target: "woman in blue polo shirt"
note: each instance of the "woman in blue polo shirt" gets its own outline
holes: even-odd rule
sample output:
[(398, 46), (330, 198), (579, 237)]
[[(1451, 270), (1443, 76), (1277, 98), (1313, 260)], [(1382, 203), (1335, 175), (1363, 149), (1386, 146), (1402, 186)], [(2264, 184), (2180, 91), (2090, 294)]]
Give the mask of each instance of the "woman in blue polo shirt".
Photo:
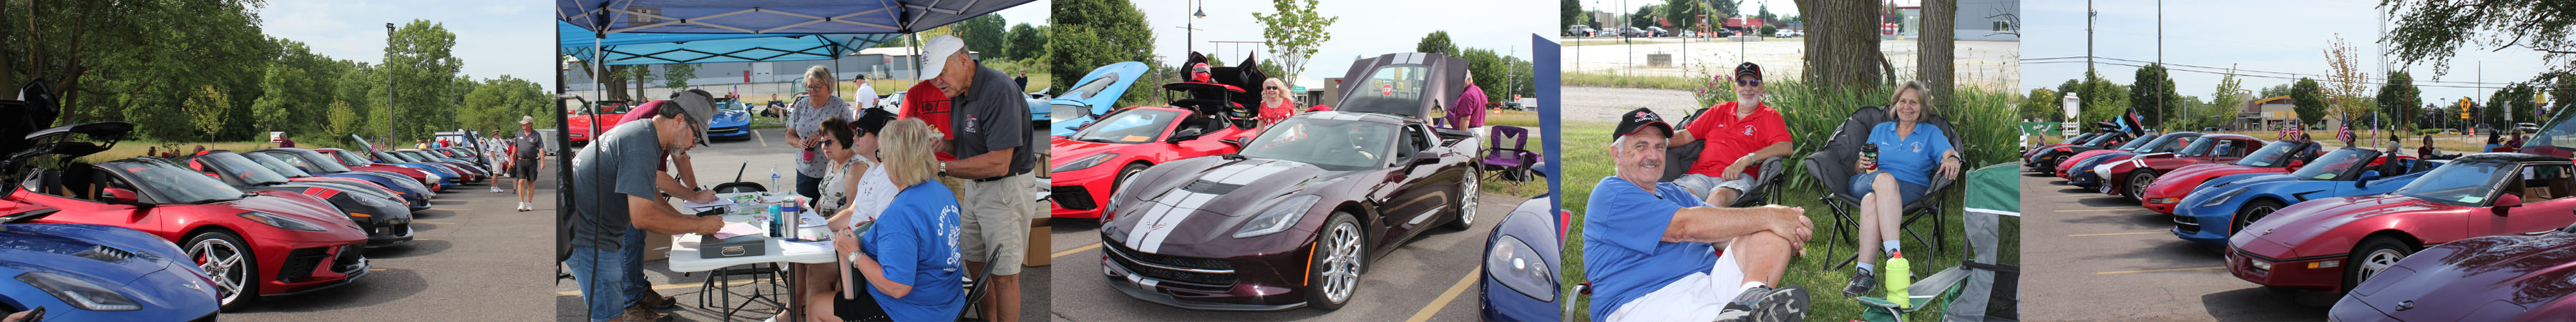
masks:
[(879, 152), (885, 172), (894, 185), (903, 188), (864, 233), (841, 232), (834, 238), (836, 249), (842, 253), (845, 267), (843, 281), (854, 282), (834, 303), (833, 314), (844, 321), (954, 321), (964, 305), (961, 282), (962, 259), (956, 247), (960, 219), (956, 196), (944, 186), (930, 180), (936, 175), (937, 162), (931, 154), (938, 135), (919, 119), (901, 119), (888, 124), (881, 134)]
[(1934, 174), (1955, 179), (1960, 169), (1960, 153), (1950, 145), (1947, 133), (1935, 126), (1920, 123), (1926, 114), (1926, 87), (1919, 82), (1908, 82), (1896, 90), (1893, 100), (1887, 109), (1893, 121), (1877, 123), (1870, 131), (1867, 142), (1878, 147), (1875, 160), (1865, 155), (1854, 164), (1857, 174), (1849, 180), (1850, 195), (1860, 196), (1858, 223), (1856, 270), (1844, 292), (1848, 295), (1871, 294), (1876, 287), (1875, 268), (1881, 257), (1895, 254), (1899, 250), (1902, 206), (1924, 196)]

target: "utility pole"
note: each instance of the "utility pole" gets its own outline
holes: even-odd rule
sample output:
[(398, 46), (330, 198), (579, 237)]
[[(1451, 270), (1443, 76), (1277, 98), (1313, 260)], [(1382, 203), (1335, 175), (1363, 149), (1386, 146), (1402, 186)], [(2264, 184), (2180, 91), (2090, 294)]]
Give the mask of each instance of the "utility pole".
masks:
[[(2086, 71), (2088, 77), (2092, 73), (2094, 62), (2094, 34), (2095, 20), (2098, 19), (2098, 12), (2092, 7), (2093, 1), (2087, 0), (2087, 23), (2086, 34), (2087, 38), (2086, 57)], [(2084, 81), (2090, 81), (2089, 79)]]
[(391, 60), (395, 54), (392, 50), (395, 31), (395, 24), (389, 22), (385, 24), (388, 34), (388, 51), (386, 55), (387, 60), (382, 67), (387, 80), (388, 105), (386, 106), (388, 125), (385, 138), (389, 139), (395, 135), (394, 126), (399, 122), (394, 122), (396, 101), (394, 93), (397, 89), (393, 86), (395, 76), (392, 69)]

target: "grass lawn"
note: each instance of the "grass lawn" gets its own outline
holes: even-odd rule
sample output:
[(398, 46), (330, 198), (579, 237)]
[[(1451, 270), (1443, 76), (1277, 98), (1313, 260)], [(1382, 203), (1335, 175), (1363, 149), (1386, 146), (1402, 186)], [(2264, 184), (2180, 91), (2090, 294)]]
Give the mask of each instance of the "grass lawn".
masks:
[[(1531, 129), (1531, 137), (1525, 147), (1535, 152), (1544, 153), (1543, 149), (1549, 138), (1540, 137), (1538, 131), (1541, 127), (1540, 120), (1536, 111), (1506, 111), (1489, 114), (1486, 119), (1486, 126), (1511, 126)], [(1487, 193), (1527, 197), (1547, 193), (1547, 182), (1543, 180), (1535, 180), (1524, 182), (1513, 182), (1498, 180), (1487, 180), (1480, 183), (1479, 191)]]
[(1693, 77), (1664, 76), (1620, 75), (1614, 71), (1604, 70), (1599, 72), (1581, 71), (1569, 72), (1562, 75), (1562, 85), (1568, 87), (1600, 87), (1662, 89), (1696, 91), (1708, 86), (1707, 80)]
[[(1823, 267), (1846, 259), (1857, 249), (1851, 240), (1835, 235), (1832, 229), (1837, 222), (1831, 212), (1817, 199), (1821, 192), (1816, 189), (1789, 189), (1772, 198), (1775, 203), (1806, 209), (1808, 218), (1816, 224), (1816, 232), (1804, 249), (1805, 257), (1795, 259), (1786, 271), (1782, 284), (1806, 287), (1811, 299), (1807, 321), (1844, 321), (1860, 319), (1863, 306), (1857, 301), (1840, 293), (1852, 269), (1848, 266), (1828, 269)], [(1564, 279), (1567, 286), (1582, 282), (1586, 273), (1582, 261), (1583, 217), (1586, 213), (1586, 202), (1596, 182), (1614, 173), (1609, 147), (1609, 134), (1616, 124), (1604, 122), (1565, 122), (1562, 129), (1565, 139), (1559, 159), (1564, 172), (1563, 199), (1563, 207), (1572, 212), (1574, 225), (1568, 230)], [(1909, 257), (1914, 277), (1920, 278), (1961, 263), (1966, 238), (1960, 223), (1959, 188), (1952, 188), (1932, 197), (1951, 198), (1950, 207), (1942, 221), (1947, 223), (1940, 227), (1949, 237), (1936, 258)], [(1573, 321), (1589, 321), (1589, 297), (1578, 297), (1575, 310), (1567, 312)], [(1906, 319), (1927, 321), (1939, 319), (1941, 308), (1934, 307), (1917, 311)], [(1923, 220), (1909, 227), (1927, 232), (1934, 220)], [(1905, 249), (1920, 250), (1924, 246), (1908, 238)], [(2000, 234), (2008, 239), (2017, 235), (2017, 229), (2007, 229)], [(1796, 172), (1791, 180), (1806, 180), (1804, 172)], [(2003, 255), (2014, 257), (2010, 248), (2004, 248)], [(1829, 249), (1833, 250), (1834, 258), (1826, 258)], [(1883, 284), (1878, 295), (1883, 295), (1886, 288)], [(2005, 263), (2018, 263), (2012, 257)]]
[[(178, 151), (180, 155), (192, 152), (196, 147), (202, 145), (208, 150), (227, 150), (235, 152), (248, 152), (278, 146), (263, 139), (255, 141), (217, 142), (171, 142), (151, 140), (127, 140), (119, 142), (109, 150), (87, 156), (79, 159), (83, 163), (96, 163), (145, 156), (147, 152), (155, 152)], [(357, 145), (345, 138), (332, 138), (315, 135), (295, 137), (298, 148), (316, 148), (333, 147), (349, 149), (357, 149)], [(399, 148), (410, 148), (407, 142)]]

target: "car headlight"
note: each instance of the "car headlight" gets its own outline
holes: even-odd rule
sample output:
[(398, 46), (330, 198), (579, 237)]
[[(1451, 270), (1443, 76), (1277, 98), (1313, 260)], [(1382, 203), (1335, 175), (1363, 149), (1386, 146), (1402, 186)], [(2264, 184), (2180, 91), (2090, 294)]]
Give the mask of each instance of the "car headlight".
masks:
[(1118, 155), (1114, 153), (1100, 153), (1070, 162), (1052, 169), (1052, 172), (1069, 172), (1084, 169), (1102, 164)]
[(2213, 207), (2218, 206), (2238, 195), (2248, 190), (2244, 188), (2238, 188), (2225, 191), (2213, 196), (2209, 197), (2206, 201), (2199, 205), (2199, 207)]
[(1232, 236), (1236, 238), (1245, 238), (1261, 236), (1281, 232), (1292, 226), (1307, 210), (1320, 201), (1320, 197), (1315, 195), (1303, 195), (1290, 198), (1274, 204), (1248, 221)]
[(2097, 179), (2102, 180), (2109, 180), (2112, 167), (2112, 164), (2100, 164), (2102, 165), (2097, 165), (2093, 168), (2092, 172), (2097, 175)]
[(281, 229), (305, 231), (325, 231), (321, 226), (294, 219), (279, 215), (262, 212), (252, 211), (239, 214), (240, 217)]
[(26, 283), (51, 295), (64, 302), (84, 310), (97, 311), (132, 311), (141, 309), (139, 302), (100, 285), (65, 275), (47, 272), (29, 272), (15, 277), (16, 280)]
[(1509, 288), (1522, 294), (1546, 302), (1553, 302), (1556, 295), (1554, 283), (1558, 280), (1551, 275), (1551, 269), (1556, 263), (1546, 261), (1540, 257), (1533, 248), (1514, 236), (1501, 236), (1498, 242), (1488, 250), (1484, 266), (1489, 275)]
[(2257, 259), (2249, 259), (2248, 262), (2252, 267), (2258, 270), (2263, 270), (2268, 271), (2272, 269), (2272, 263)]

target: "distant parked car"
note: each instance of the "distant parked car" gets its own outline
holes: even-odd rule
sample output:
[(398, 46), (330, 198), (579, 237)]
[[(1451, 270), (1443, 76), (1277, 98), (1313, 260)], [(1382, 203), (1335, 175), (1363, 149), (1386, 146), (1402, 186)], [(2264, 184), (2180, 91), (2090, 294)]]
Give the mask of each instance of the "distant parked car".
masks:
[(1621, 29), (1621, 37), (1649, 37), (1650, 35), (1646, 30), (1634, 27), (1625, 27)]
[(1589, 36), (1594, 35), (1597, 30), (1587, 25), (1572, 25), (1567, 28), (1566, 35), (1571, 36)]
[(1658, 27), (1651, 26), (1644, 29), (1648, 32), (1649, 37), (1663, 37), (1671, 35), (1668, 30)]

